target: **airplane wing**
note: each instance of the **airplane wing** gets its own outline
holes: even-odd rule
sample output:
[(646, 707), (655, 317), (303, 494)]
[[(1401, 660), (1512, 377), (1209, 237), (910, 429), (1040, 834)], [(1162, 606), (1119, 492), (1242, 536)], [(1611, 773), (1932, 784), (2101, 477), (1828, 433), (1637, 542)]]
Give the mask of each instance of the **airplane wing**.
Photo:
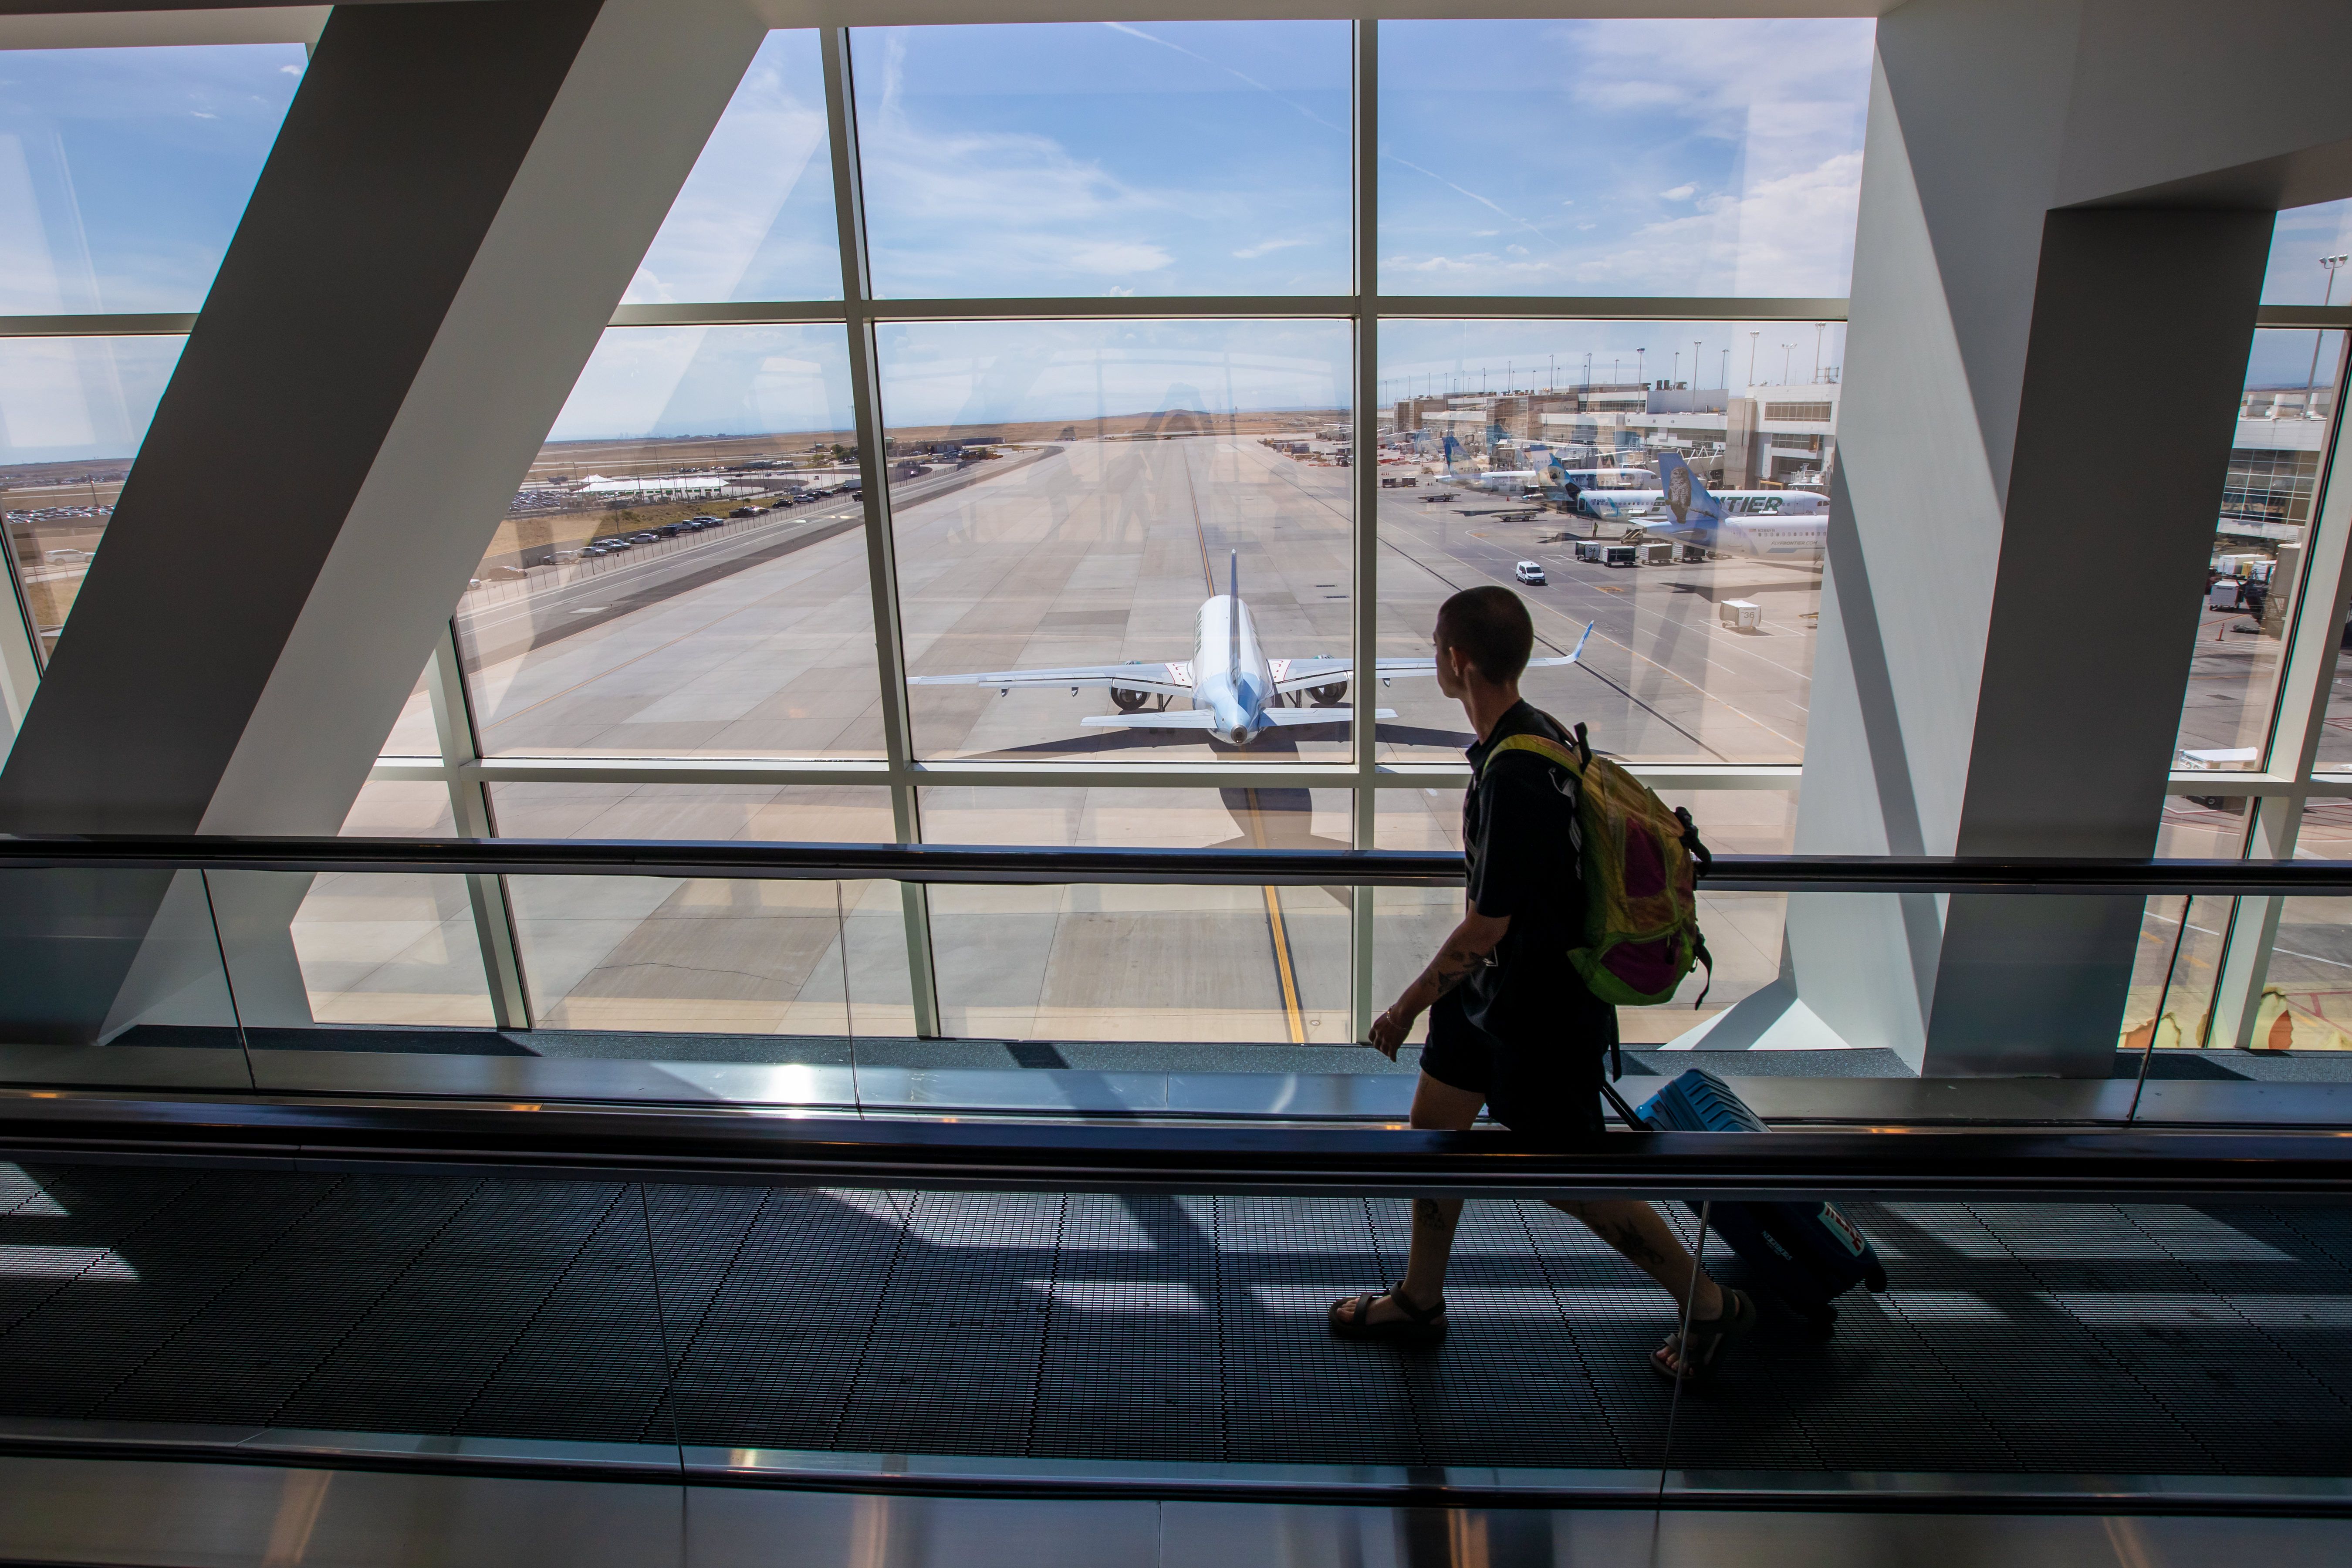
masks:
[(1091, 715), (1080, 718), (1081, 726), (1097, 727), (1128, 727), (1169, 730), (1207, 730), (1214, 727), (1215, 714), (1209, 708), (1126, 714)]
[(994, 687), (1004, 692), (1013, 689), (1089, 688), (1137, 690), (1171, 697), (1190, 696), (1193, 687), (1190, 661), (1161, 663), (1129, 663), (961, 674), (909, 676), (908, 684)]
[[(1127, 727), (1163, 730), (1208, 730), (1216, 727), (1213, 712), (1204, 709), (1082, 717), (1080, 724), (1090, 727)], [(1315, 708), (1269, 708), (1263, 710), (1263, 719), (1273, 727), (1290, 727), (1349, 721), (1356, 711), (1349, 707)], [(1383, 709), (1375, 711), (1376, 719), (1395, 719), (1395, 711)]]
[[(1289, 727), (1349, 721), (1354, 718), (1356, 710), (1352, 707), (1266, 708), (1263, 716), (1274, 727)], [(1376, 720), (1391, 720), (1397, 716), (1393, 710), (1379, 709), (1373, 713)]]
[[(1274, 661), (1276, 691), (1290, 693), (1348, 679), (1352, 672), (1352, 660), (1343, 657)], [(1436, 661), (1432, 658), (1383, 658), (1375, 661), (1377, 678), (1385, 682), (1397, 678), (1434, 677)], [(1530, 658), (1528, 668), (1567, 666), (1578, 663), (1594, 626), (1589, 622), (1574, 650), (1567, 656)]]

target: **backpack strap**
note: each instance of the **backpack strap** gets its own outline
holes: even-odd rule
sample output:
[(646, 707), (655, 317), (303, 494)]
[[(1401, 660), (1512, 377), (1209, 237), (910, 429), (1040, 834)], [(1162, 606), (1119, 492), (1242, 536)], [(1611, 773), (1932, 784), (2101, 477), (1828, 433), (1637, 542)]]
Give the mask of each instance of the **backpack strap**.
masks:
[(1565, 769), (1575, 778), (1581, 780), (1584, 763), (1590, 760), (1589, 751), (1581, 755), (1568, 746), (1542, 736), (1531, 734), (1516, 734), (1505, 738), (1495, 745), (1481, 764), (1481, 775), (1498, 755), (1510, 751), (1528, 752)]

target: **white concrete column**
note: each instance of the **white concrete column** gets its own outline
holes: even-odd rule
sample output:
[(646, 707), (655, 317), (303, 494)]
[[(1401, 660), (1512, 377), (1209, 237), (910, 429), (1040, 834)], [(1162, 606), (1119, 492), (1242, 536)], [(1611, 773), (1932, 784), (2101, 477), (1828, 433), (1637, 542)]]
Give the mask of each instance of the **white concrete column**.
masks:
[[(2286, 0), (2223, 16), (2189, 0), (1914, 0), (1881, 18), (1870, 110), (1827, 573), (1797, 837), (1799, 853), (2145, 856), (2152, 852), (2273, 208), (2352, 193), (2352, 105), (2323, 81), (2352, 38), (2346, 7)], [(1791, 899), (1788, 940), (1794, 998), (1848, 1044), (1891, 1047), (1926, 1074), (2108, 1072), (2139, 918), (2137, 900), (1821, 896)], [(1788, 1012), (1790, 997), (1777, 994), (1750, 1011)]]

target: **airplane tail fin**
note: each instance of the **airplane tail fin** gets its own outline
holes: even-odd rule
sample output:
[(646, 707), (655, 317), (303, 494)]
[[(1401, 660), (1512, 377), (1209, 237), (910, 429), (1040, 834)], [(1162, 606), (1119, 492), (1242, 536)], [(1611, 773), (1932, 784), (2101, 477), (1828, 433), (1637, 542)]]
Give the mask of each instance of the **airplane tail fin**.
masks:
[(1679, 455), (1671, 451), (1659, 453), (1657, 465), (1661, 485), (1666, 496), (1669, 508), (1692, 515), (1718, 519), (1722, 516), (1722, 506)]
[(1238, 552), (1236, 547), (1229, 553), (1229, 583), (1228, 596), (1238, 601)]

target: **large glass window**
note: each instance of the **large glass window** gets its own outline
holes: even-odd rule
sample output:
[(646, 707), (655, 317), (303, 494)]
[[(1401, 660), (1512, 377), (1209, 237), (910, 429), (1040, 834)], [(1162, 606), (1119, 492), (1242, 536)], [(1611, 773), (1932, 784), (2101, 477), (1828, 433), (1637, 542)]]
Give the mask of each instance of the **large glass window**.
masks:
[(1381, 23), (1379, 287), (1383, 293), (1823, 297), (1844, 295), (1850, 278), (1874, 26), (1864, 19), (1473, 21), (1450, 19)]
[(2311, 536), (2315, 500), (2332, 422), (2346, 334), (2336, 331), (2302, 331), (2265, 329), (2255, 333), (2196, 633), (2176, 764), (2192, 770), (2254, 770), (2263, 767), (2287, 637), (2294, 628)]
[(6, 544), (37, 643), (45, 659), (56, 646), (185, 340), (176, 336), (146, 338), (0, 338), (0, 509), (5, 509)]
[(1346, 292), (1349, 289), (1349, 27), (1338, 21), (942, 26), (861, 29), (855, 34), (859, 130), (875, 289), (883, 297)]
[(305, 69), (306, 53), (298, 44), (0, 51), (0, 315), (194, 311), (203, 301)]
[(818, 36), (814, 30), (771, 32), (742, 79), (623, 298), (626, 303), (838, 300), (841, 281)]
[[(1568, 721), (1586, 721), (1598, 747), (1628, 759), (1795, 763), (1802, 755), (1820, 601), (1843, 343), (1842, 324), (1400, 321), (1381, 327), (1381, 657), (1427, 657), (1437, 606), (1459, 589), (1499, 583), (1525, 597), (1536, 620), (1538, 661), (1522, 683), (1528, 699)], [(1466, 744), (1458, 708), (1426, 681), (1397, 681), (1381, 696), (1400, 716), (1380, 730), (1384, 757), (1441, 756)]]
[(843, 328), (831, 326), (619, 328), (606, 333), (496, 531), (457, 617), (483, 754), (862, 757), (881, 753), (871, 598), (858, 495)]
[(1344, 406), (1349, 333), (1339, 322), (908, 322), (881, 329), (883, 388), (915, 743), (924, 755), (1111, 761), (1227, 756), (1341, 761), (1348, 755), (1351, 510)]
[(2338, 272), (2352, 258), (2352, 199), (2287, 209), (2277, 216), (2262, 300), (2264, 305), (2341, 305), (2352, 303), (2352, 278), (2338, 278)]

